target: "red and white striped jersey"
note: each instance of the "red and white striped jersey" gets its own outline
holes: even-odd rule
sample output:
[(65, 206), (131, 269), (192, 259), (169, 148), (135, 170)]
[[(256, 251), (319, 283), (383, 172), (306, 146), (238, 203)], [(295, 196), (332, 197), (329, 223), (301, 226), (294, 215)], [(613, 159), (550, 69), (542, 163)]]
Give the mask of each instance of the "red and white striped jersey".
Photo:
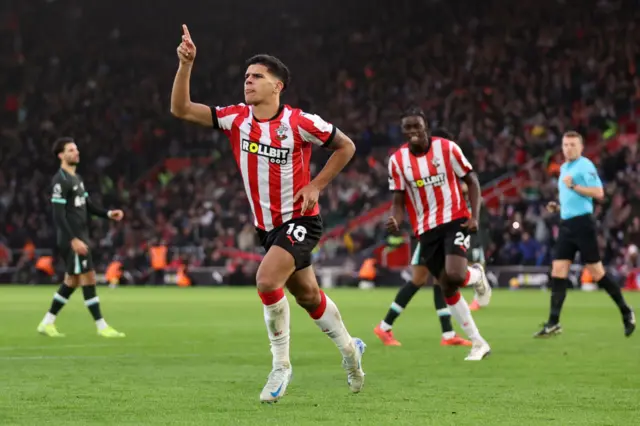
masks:
[[(253, 107), (242, 104), (224, 107), (211, 107), (214, 127), (223, 131), (227, 136), (231, 144), (232, 150), (241, 174), (254, 217), (255, 226), (266, 231), (270, 231), (286, 222), (301, 216), (302, 199), (294, 203), (294, 195), (310, 182), (310, 159), (313, 145), (321, 146), (331, 142), (336, 132), (336, 128), (318, 116), (284, 105), (273, 119), (266, 121), (259, 121), (253, 115)], [(317, 204), (312, 211), (305, 212), (305, 216), (314, 216), (319, 214), (319, 207)]]
[(469, 218), (470, 214), (461, 189), (460, 179), (473, 170), (471, 165), (457, 144), (450, 140), (439, 138), (432, 138), (429, 152), (419, 155), (411, 154), (408, 144), (404, 145), (389, 158), (389, 186), (391, 191), (403, 191), (405, 195), (405, 202), (414, 233), (418, 236), (436, 227), (461, 218)]

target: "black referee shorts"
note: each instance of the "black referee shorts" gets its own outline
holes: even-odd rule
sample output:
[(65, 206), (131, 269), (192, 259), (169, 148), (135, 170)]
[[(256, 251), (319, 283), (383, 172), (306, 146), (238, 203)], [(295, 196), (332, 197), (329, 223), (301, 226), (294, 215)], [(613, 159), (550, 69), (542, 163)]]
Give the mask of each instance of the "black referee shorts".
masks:
[(559, 235), (553, 250), (553, 260), (568, 260), (573, 262), (575, 257), (576, 252), (580, 252), (583, 263), (588, 264), (594, 264), (601, 261), (598, 245), (596, 227), (595, 221), (592, 215), (584, 215), (561, 221)]

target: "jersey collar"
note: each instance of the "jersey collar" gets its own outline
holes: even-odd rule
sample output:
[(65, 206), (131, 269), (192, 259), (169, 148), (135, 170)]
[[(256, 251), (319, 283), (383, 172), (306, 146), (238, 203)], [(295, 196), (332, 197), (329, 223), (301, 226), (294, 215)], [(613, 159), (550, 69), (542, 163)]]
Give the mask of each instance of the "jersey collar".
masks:
[(276, 114), (272, 117), (268, 119), (264, 120), (257, 119), (253, 114), (253, 112), (252, 111), (253, 120), (254, 120), (259, 123), (264, 123), (276, 120), (277, 119), (282, 115), (285, 106), (281, 104), (278, 108)]

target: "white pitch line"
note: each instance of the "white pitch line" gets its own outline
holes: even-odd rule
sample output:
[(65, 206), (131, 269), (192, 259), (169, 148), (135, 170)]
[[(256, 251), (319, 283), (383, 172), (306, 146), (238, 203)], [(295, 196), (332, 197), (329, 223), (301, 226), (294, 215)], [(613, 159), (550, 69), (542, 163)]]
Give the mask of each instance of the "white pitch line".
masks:
[(190, 358), (203, 356), (200, 354), (171, 354), (157, 355), (135, 354), (115, 354), (113, 355), (101, 355), (89, 356), (91, 355), (84, 356), (80, 355), (58, 356), (45, 355), (43, 356), (14, 356), (0, 357), (0, 361), (27, 361), (50, 360), (79, 359), (102, 359), (125, 358)]

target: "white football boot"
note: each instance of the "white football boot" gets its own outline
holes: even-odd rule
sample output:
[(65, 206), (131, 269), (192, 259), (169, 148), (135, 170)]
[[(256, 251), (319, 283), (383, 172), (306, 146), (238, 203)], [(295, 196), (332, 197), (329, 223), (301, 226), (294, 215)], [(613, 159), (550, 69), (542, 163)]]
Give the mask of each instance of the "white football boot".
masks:
[(347, 382), (351, 391), (354, 393), (360, 392), (364, 386), (365, 374), (362, 368), (362, 358), (366, 348), (366, 344), (359, 338), (353, 338), (352, 341), (355, 347), (355, 349), (352, 356), (346, 357), (343, 358), (342, 365), (347, 373)]
[(477, 263), (470, 266), (472, 268), (478, 269), (481, 273), (482, 279), (472, 285), (474, 289), (478, 303), (481, 307), (485, 307), (489, 305), (492, 295), (492, 289), (490, 284), (486, 276), (484, 268), (481, 264)]
[(480, 361), (490, 355), (491, 349), (488, 343), (482, 339), (477, 340), (473, 341), (472, 347), (468, 355), (465, 359), (465, 361)]
[(292, 369), (290, 365), (289, 367), (282, 367), (274, 368), (268, 376), (268, 380), (260, 395), (261, 402), (266, 403), (274, 403), (284, 396), (287, 388), (292, 378)]

